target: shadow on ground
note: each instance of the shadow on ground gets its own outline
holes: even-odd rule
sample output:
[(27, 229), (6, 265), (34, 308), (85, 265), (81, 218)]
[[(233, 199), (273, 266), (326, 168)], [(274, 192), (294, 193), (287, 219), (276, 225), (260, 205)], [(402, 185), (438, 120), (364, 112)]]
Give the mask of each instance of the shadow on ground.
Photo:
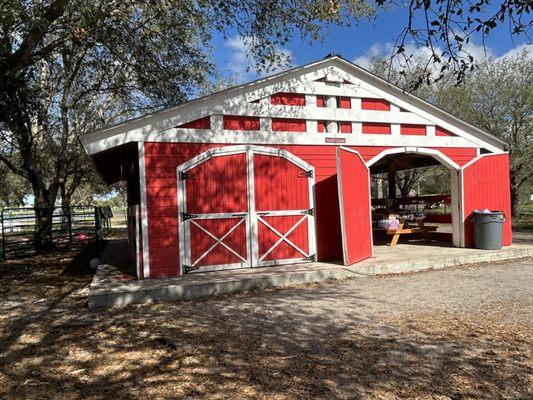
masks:
[(58, 258), (55, 267), (38, 264), (16, 274), (12, 268), (0, 274), (2, 313), (0, 331), (0, 398), (66, 398), (70, 399), (207, 397), (211, 398), (395, 398), (399, 397), (450, 398), (531, 398), (532, 374), (529, 346), (533, 337), (530, 327), (503, 321), (489, 314), (482, 317), (456, 314), (446, 309), (438, 311), (421, 306), (399, 312), (389, 309), (394, 293), (374, 295), (371, 286), (379, 287), (381, 279), (369, 280), (370, 289), (363, 290), (349, 283), (313, 285), (298, 288), (189, 302), (137, 306), (108, 310), (90, 310), (85, 307), (83, 290), (90, 281), (91, 272), (85, 267), (95, 251)]

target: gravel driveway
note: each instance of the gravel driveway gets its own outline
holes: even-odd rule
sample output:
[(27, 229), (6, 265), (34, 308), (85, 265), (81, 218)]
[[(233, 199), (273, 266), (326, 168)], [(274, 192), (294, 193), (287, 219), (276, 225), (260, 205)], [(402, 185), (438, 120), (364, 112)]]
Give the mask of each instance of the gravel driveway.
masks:
[[(533, 393), (531, 344), (533, 340), (533, 259), (397, 276), (374, 277), (181, 303), (133, 306), (110, 310), (90, 310), (83, 306), (85, 279), (79, 278), (74, 286), (61, 279), (63, 266), (56, 270), (57, 291), (52, 284), (45, 292), (37, 288), (19, 293), (16, 305), (8, 302), (17, 293), (14, 287), (7, 287), (10, 273), (0, 274), (0, 303), (5, 305), (0, 328), (0, 398), (66, 398), (70, 399), (133, 398), (320, 398), (418, 398), (431, 399), (464, 398), (531, 398)], [(21, 289), (32, 282), (21, 278), (17, 283)]]

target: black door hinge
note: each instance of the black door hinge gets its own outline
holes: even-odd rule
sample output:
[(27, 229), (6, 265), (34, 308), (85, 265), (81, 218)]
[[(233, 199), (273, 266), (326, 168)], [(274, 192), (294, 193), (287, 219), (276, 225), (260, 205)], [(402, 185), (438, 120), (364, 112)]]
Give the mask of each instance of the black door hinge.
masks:
[(309, 261), (316, 262), (317, 258), (316, 259), (316, 254), (314, 254), (303, 258), (303, 261)]
[(200, 269), (198, 268), (200, 267), (196, 266), (183, 265), (184, 272), (187, 273), (191, 272), (192, 271)]
[(196, 175), (186, 172), (179, 172), (179, 180), (182, 181), (187, 180), (196, 179)]
[(180, 216), (181, 221), (185, 221), (190, 219), (197, 218), (198, 216), (198, 215), (186, 213), (181, 211)]
[(314, 210), (312, 207), (311, 209), (305, 210), (301, 213), (304, 214), (314, 216)]
[(302, 172), (297, 175), (300, 177), (314, 178), (313, 177), (313, 170), (307, 170), (309, 171)]

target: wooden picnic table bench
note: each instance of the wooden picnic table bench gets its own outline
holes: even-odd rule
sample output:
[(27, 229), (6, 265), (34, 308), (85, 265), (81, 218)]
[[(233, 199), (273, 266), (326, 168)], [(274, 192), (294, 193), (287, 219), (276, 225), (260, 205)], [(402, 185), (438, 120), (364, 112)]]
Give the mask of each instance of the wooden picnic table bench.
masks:
[(385, 232), (386, 234), (393, 235), (389, 246), (396, 246), (401, 235), (406, 234), (413, 234), (420, 233), (426, 240), (430, 240), (428, 233), (435, 231), (439, 228), (436, 226), (426, 226), (422, 219), (416, 219), (417, 226), (411, 227), (404, 218), (400, 218), (399, 226), (397, 229), (377, 228), (373, 228), (373, 231), (381, 232)]

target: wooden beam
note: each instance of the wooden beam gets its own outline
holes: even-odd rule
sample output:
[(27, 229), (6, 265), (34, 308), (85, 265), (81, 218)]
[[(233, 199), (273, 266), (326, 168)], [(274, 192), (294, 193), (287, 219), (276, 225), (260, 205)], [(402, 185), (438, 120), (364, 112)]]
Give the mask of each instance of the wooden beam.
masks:
[(387, 165), (388, 169), (388, 189), (389, 199), (395, 199), (396, 197), (396, 166), (393, 161), (389, 161)]

